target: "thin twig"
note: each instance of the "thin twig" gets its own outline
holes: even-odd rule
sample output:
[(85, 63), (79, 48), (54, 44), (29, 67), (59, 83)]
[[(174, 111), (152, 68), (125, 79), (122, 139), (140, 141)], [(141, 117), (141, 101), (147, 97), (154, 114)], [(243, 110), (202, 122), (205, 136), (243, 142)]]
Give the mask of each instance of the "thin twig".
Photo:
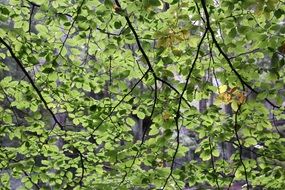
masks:
[(179, 141), (180, 135), (179, 119), (180, 117), (180, 110), (182, 102), (182, 98), (184, 94), (186, 91), (191, 75), (195, 67), (197, 60), (199, 56), (201, 46), (208, 31), (208, 29), (206, 28), (198, 45), (196, 55), (191, 67), (187, 76), (185, 84), (179, 99), (178, 106), (176, 113), (175, 119), (176, 129), (177, 136), (176, 137), (176, 146), (172, 159), (171, 163), (170, 172), (166, 179), (162, 189), (165, 189), (169, 179), (172, 175), (174, 168), (175, 159), (179, 149), (180, 145), (180, 139)]
[(85, 169), (86, 169), (84, 165), (84, 158), (83, 154), (78, 150), (80, 149), (75, 148), (75, 149), (79, 155), (80, 157), (80, 163), (82, 171), (81, 174), (79, 182), (80, 187), (84, 186), (83, 185), (83, 181)]
[(65, 46), (65, 44), (67, 40), (69, 37), (71, 31), (74, 26), (75, 22), (77, 21), (78, 17), (81, 12), (81, 9), (83, 5), (85, 2), (85, 0), (82, 0), (81, 4), (78, 6), (75, 17), (74, 18), (73, 22), (72, 22), (67, 34), (63, 42), (58, 54), (56, 56), (53, 61), (53, 62), (56, 61), (61, 54), (62, 51)]
[(242, 165), (244, 169), (244, 173), (247, 186), (247, 190), (249, 190), (249, 184), (248, 179), (247, 170), (242, 158), (243, 150), (242, 143), (241, 145), (240, 139), (238, 133), (238, 114), (241, 108), (241, 105), (239, 105), (237, 110), (235, 114), (234, 123), (234, 132), (238, 143), (239, 151), (239, 156), (240, 162)]
[(183, 190), (182, 189), (179, 185), (176, 180), (173, 176), (172, 174), (172, 178), (179, 190)]
[(149, 71), (149, 68), (144, 74), (135, 84), (130, 90), (129, 92), (125, 94), (121, 100), (116, 104), (107, 116), (103, 119), (101, 121), (93, 131), (93, 133), (100, 128), (100, 127), (106, 120), (107, 119), (113, 114), (115, 110), (124, 100), (128, 95), (132, 93), (132, 92), (141, 81), (142, 81)]
[(229, 57), (229, 59), (234, 59), (241, 56), (246, 55), (253, 53), (255, 53), (261, 50), (259, 49), (261, 48), (257, 48), (255, 49), (254, 49), (250, 51), (241, 53), (237, 55)]
[(240, 165), (240, 162), (237, 167), (236, 167), (234, 172), (233, 175), (233, 176), (228, 186), (228, 189), (226, 190), (230, 190), (232, 184), (235, 178), (235, 175)]
[(41, 189), (39, 185), (38, 184), (33, 182), (31, 177), (30, 176), (26, 171), (22, 170), (25, 175), (28, 179), (37, 189)]
[(218, 177), (215, 166), (214, 158), (213, 153), (213, 151), (211, 139), (209, 136), (208, 140), (209, 138), (209, 143), (211, 158), (211, 163), (213, 171), (215, 176), (213, 177), (215, 177), (215, 181), (218, 188), (220, 190), (220, 187), (218, 181)]

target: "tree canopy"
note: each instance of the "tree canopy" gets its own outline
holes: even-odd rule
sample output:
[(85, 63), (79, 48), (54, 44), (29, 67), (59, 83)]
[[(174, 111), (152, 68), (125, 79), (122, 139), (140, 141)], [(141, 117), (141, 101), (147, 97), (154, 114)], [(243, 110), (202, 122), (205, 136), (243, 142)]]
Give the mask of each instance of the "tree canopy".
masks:
[(0, 176), (0, 189), (184, 189), (188, 188), (205, 189), (232, 189), (238, 184), (245, 189), (285, 189), (284, 103), (285, 2), (280, 0), (140, 0), (6, 0), (2, 0), (0, 6)]

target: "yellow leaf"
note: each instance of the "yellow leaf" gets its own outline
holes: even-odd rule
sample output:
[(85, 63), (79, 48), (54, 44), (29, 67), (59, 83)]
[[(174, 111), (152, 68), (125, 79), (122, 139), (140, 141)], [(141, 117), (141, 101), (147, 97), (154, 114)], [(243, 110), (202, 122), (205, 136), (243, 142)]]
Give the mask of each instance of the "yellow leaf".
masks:
[(226, 92), (227, 88), (228, 88), (227, 85), (223, 85), (219, 86), (219, 91), (217, 92), (222, 93)]

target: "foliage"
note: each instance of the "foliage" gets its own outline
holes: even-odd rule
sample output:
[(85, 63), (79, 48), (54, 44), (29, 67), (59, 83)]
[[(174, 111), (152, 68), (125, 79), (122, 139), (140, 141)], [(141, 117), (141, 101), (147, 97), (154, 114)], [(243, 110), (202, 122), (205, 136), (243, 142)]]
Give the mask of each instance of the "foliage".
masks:
[[(1, 59), (0, 66), (0, 121), (1, 157), (0, 189), (11, 189), (11, 179), (21, 179), (23, 189), (182, 189), (188, 186), (215, 189), (226, 189), (236, 182), (243, 182), (245, 188), (260, 187), (267, 189), (285, 189), (285, 163), (284, 134), (276, 122), (284, 119), (284, 48), (284, 17), (285, 3), (278, 0), (247, 0), (199, 1), (177, 0), (114, 0), (48, 1), (44, 0), (30, 1), (8, 0), (0, 3), (0, 55)], [(141, 128), (142, 133), (137, 140), (133, 131), (138, 122), (152, 120), (150, 124)], [(208, 99), (207, 109), (198, 111), (198, 103)], [(232, 147), (230, 152), (225, 147)], [(225, 106), (233, 112), (226, 111)]]

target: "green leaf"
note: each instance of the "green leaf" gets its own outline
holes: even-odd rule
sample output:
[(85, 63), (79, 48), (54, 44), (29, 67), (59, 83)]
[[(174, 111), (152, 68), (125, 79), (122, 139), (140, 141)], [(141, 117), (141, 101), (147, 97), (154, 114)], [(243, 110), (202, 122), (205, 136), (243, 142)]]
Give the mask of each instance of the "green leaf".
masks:
[(161, 4), (160, 0), (148, 0), (149, 4), (149, 5), (154, 6), (160, 6)]
[(276, 53), (273, 53), (271, 60), (271, 67), (274, 68), (278, 68), (279, 58), (278, 53), (274, 52)]
[(137, 114), (137, 115), (139, 119), (144, 119), (145, 118), (145, 114), (142, 112), (138, 111)]
[(12, 81), (12, 77), (10, 76), (5, 77), (4, 79), (2, 79), (0, 83), (2, 87), (6, 87), (10, 85), (8, 84)]
[(160, 0), (143, 0), (143, 3), (146, 8), (153, 6), (160, 6), (161, 4)]
[(229, 37), (234, 38), (236, 37), (237, 33), (236, 29), (234, 28), (232, 28), (229, 33)]
[(128, 117), (126, 120), (126, 123), (131, 126), (134, 126), (135, 125), (135, 121), (131, 118)]
[(245, 139), (245, 143), (244, 146), (248, 147), (253, 146), (257, 144), (257, 141), (252, 137), (247, 138)]
[(112, 8), (113, 6), (113, 2), (110, 0), (104, 0), (104, 3), (106, 7)]
[(47, 35), (48, 31), (48, 30), (46, 26), (39, 24), (38, 24), (34, 27), (36, 28), (38, 32), (42, 33), (46, 33)]
[(220, 153), (217, 149), (214, 149), (212, 152), (213, 156), (215, 157), (219, 157)]
[(42, 70), (42, 72), (48, 74), (53, 72), (54, 70), (54, 68), (46, 68)]
[(118, 21), (114, 23), (114, 27), (117, 29), (119, 29), (123, 26), (122, 25), (120, 21)]
[(33, 56), (29, 57), (28, 58), (29, 63), (30, 63), (34, 65), (38, 64), (39, 62), (37, 58)]
[(211, 159), (211, 155), (209, 150), (205, 150), (200, 154), (200, 158), (204, 161), (207, 161)]
[(0, 9), (2, 14), (7, 15), (9, 15), (10, 11), (5, 7), (1, 7)]
[(278, 9), (274, 12), (274, 16), (277, 18), (279, 18), (284, 14), (284, 10), (280, 9)]
[(239, 107), (238, 102), (236, 101), (232, 101), (231, 106), (231, 108), (235, 111), (237, 111)]
[(179, 2), (179, 0), (172, 0), (171, 6), (172, 5), (173, 5)]
[(94, 105), (90, 106), (90, 111), (96, 111), (97, 109), (97, 105), (95, 103)]

